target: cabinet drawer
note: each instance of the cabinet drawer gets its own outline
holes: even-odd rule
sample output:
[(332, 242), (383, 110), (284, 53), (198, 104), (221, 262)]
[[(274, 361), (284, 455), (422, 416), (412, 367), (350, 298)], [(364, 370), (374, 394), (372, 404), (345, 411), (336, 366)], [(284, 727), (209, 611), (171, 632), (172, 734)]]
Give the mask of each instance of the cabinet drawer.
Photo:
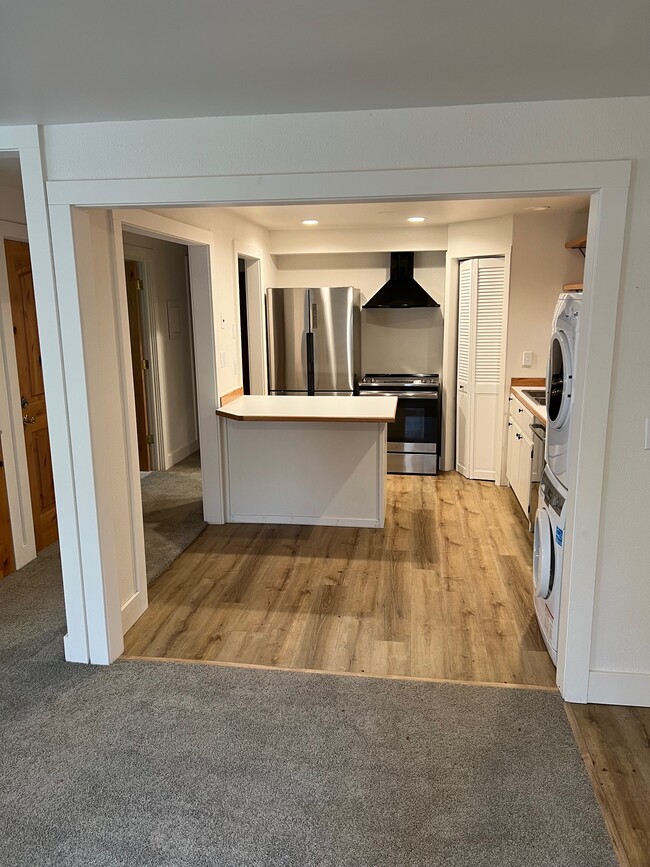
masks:
[(510, 418), (516, 423), (524, 434), (529, 438), (531, 437), (531, 431), (530, 426), (534, 420), (534, 416), (512, 393), (510, 396), (509, 411)]

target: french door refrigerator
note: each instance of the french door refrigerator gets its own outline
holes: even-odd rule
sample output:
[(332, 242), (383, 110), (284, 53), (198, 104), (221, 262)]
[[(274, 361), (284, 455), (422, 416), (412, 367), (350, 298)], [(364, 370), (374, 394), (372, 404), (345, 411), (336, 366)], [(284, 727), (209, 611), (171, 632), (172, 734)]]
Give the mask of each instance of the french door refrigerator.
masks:
[(355, 395), (360, 375), (360, 290), (353, 287), (325, 287), (321, 288), (269, 288), (266, 293), (267, 315), (267, 340), (269, 393), (289, 395)]

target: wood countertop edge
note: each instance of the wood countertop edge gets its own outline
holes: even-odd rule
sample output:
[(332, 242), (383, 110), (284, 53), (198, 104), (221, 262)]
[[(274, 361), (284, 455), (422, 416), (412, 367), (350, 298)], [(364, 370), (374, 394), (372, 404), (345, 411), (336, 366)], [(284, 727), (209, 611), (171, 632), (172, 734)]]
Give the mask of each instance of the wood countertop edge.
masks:
[(517, 399), (521, 401), (527, 410), (532, 413), (534, 417), (546, 427), (547, 425), (547, 420), (545, 416), (541, 414), (539, 408), (534, 403), (522, 400), (522, 396), (517, 393), (516, 389), (519, 389), (523, 387), (539, 387), (537, 386), (531, 386), (511, 385), (510, 391)]
[(246, 415), (237, 414), (222, 408), (215, 411), (218, 416), (231, 420), (242, 421), (286, 422), (317, 423), (322, 422), (326, 423), (330, 422), (335, 423), (367, 423), (386, 424), (395, 420), (395, 413), (390, 417), (361, 417), (339, 416), (314, 416), (280, 415), (276, 416), (248, 414)]

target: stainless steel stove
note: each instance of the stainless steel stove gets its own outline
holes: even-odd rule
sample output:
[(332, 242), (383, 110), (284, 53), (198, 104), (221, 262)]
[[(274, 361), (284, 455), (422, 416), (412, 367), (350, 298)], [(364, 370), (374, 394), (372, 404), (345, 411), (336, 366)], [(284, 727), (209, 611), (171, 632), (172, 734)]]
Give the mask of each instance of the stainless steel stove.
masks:
[(437, 474), (440, 437), (439, 374), (368, 374), (359, 381), (359, 395), (398, 396), (396, 420), (388, 425), (387, 463), (389, 473), (402, 474), (421, 474), (432, 475)]

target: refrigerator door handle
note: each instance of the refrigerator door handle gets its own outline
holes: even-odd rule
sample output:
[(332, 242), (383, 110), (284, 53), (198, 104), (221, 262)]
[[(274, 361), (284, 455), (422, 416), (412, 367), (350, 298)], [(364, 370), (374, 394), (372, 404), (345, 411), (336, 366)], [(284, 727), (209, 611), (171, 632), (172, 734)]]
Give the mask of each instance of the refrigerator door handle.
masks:
[(315, 389), (314, 366), (314, 336), (312, 332), (306, 332), (306, 339), (307, 365), (307, 381), (308, 395), (314, 395)]

